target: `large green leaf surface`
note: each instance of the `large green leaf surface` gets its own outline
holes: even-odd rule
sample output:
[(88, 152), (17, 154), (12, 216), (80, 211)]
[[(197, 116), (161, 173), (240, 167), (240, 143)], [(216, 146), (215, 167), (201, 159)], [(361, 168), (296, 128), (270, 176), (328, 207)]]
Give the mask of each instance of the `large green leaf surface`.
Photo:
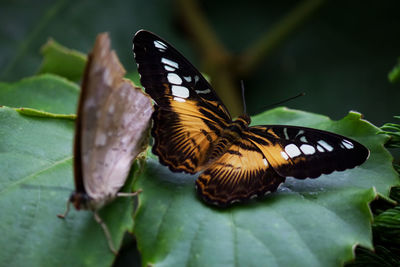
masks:
[(69, 81), (66, 79), (56, 75), (48, 74), (44, 74), (27, 78), (26, 78), (14, 83), (0, 83), (0, 105), (19, 108), (20, 107), (24, 107), (33, 108), (49, 112), (60, 114), (70, 114), (76, 112), (77, 98), (80, 90), (78, 85)]
[[(0, 113), (0, 202), (1, 217), (0, 230), (2, 234), (0, 240), (0, 265), (9, 266), (64, 266), (110, 266), (114, 258), (108, 247), (104, 234), (100, 226), (94, 220), (91, 212), (83, 211), (78, 212), (72, 209), (65, 220), (59, 219), (56, 215), (64, 212), (66, 203), (70, 193), (73, 189), (72, 158), (72, 144), (74, 123), (70, 120), (24, 116), (10, 108), (2, 107)], [(114, 244), (120, 244), (125, 231), (132, 228), (132, 201), (128, 199), (119, 199), (103, 209), (100, 213), (110, 230)]]
[(261, 266), (338, 266), (353, 258), (353, 249), (357, 243), (371, 249), (371, 214), (367, 205), (376, 195), (376, 191), (386, 195), (390, 186), (398, 182), (398, 178), (391, 165), (392, 156), (382, 147), (388, 136), (376, 135), (378, 129), (360, 118), (359, 114), (351, 113), (340, 121), (332, 121), (324, 116), (282, 108), (278, 108), (254, 117), (253, 124), (286, 124), (308, 126), (333, 131), (358, 140), (371, 150), (370, 158), (361, 166), (354, 169), (322, 176), (317, 179), (298, 180), (290, 178), (274, 193), (261, 200), (255, 200), (226, 209), (218, 209), (205, 205), (196, 195), (194, 188), (195, 176), (173, 173), (153, 159), (149, 159), (144, 173), (134, 186), (144, 190), (140, 197), (140, 204), (135, 220), (135, 231), (143, 265), (152, 264), (159, 266)]
[[(358, 244), (371, 248), (371, 216), (367, 205), (376, 195), (376, 191), (386, 196), (391, 185), (398, 183), (398, 178), (391, 165), (392, 158), (383, 146), (387, 139), (385, 135), (375, 135), (378, 129), (366, 122), (361, 120), (359, 114), (351, 113), (340, 121), (332, 121), (324, 116), (282, 108), (278, 108), (253, 117), (253, 124), (286, 124), (313, 127), (336, 132), (358, 140), (372, 151), (367, 163), (354, 169), (302, 181), (288, 178), (278, 191), (262, 200), (256, 200), (224, 210), (213, 208), (203, 204), (194, 191), (195, 176), (172, 173), (153, 158), (149, 159), (134, 187), (142, 189), (134, 230), (141, 253), (143, 265), (152, 264), (163, 266), (207, 265), (276, 266), (337, 266), (353, 258), (353, 245)], [(0, 111), (0, 206), (2, 212), (0, 230), (3, 234), (0, 240), (0, 262), (10, 266), (24, 266), (28, 263), (35, 266), (109, 266), (114, 258), (108, 249), (103, 232), (90, 213), (72, 210), (66, 220), (59, 220), (56, 215), (64, 211), (66, 201), (73, 187), (72, 168), (72, 150), (73, 122), (65, 119), (25, 116), (9, 108), (2, 107)], [(47, 74), (29, 78), (10, 84), (0, 83), (0, 104), (12, 107), (28, 107), (61, 114), (75, 113), (78, 91), (77, 85), (57, 76)], [(110, 228), (114, 244), (120, 244), (124, 231), (132, 227), (131, 212), (133, 207), (128, 199), (118, 199), (99, 213)]]

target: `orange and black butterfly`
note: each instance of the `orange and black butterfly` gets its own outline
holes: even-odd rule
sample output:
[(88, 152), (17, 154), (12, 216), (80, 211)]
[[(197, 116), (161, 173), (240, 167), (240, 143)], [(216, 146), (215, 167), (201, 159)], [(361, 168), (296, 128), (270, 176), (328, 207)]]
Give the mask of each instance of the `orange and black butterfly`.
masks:
[(228, 111), (211, 86), (194, 66), (190, 62), (168, 43), (151, 32), (142, 30), (137, 32), (133, 40), (133, 49), (143, 87), (156, 103), (153, 119), (152, 135), (154, 138), (153, 153), (158, 155), (160, 162), (175, 172), (181, 171), (192, 174), (202, 171), (196, 182), (197, 191), (207, 203), (223, 206), (267, 194), (276, 190), (279, 185), (285, 181), (285, 177), (294, 177), (300, 179), (313, 178), (336, 171), (342, 171), (362, 164), (369, 157), (369, 150), (358, 142), (336, 134), (320, 130), (296, 126), (270, 125), (250, 126), (250, 117), (244, 114), (233, 121)]

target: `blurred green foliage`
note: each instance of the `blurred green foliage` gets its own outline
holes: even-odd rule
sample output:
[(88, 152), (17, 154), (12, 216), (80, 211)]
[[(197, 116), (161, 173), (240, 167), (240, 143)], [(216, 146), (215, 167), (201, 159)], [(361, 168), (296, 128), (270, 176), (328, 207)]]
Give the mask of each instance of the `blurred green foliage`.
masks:
[[(393, 68), (399, 55), (400, 39), (400, 18), (398, 14), (400, 2), (395, 0), (381, 2), (371, 1), (341, 1), (326, 1), (298, 28), (289, 34), (245, 80), (248, 111), (253, 114), (261, 111), (268, 105), (305, 91), (307, 96), (288, 103), (290, 107), (324, 114), (337, 119), (344, 116), (349, 110), (355, 110), (364, 114), (366, 119), (376, 124), (382, 124), (398, 113), (397, 100), (400, 96), (399, 84), (390, 84), (387, 79), (388, 72)], [(153, 31), (166, 39), (180, 50), (199, 67), (201, 55), (195, 53), (199, 45), (192, 41), (182, 29), (186, 22), (182, 20), (177, 2), (167, 0), (131, 1), (88, 1), (44, 0), (39, 2), (22, 0), (11, 0), (0, 3), (0, 52), (0, 78), (4, 81), (12, 81), (33, 74), (38, 70), (41, 61), (40, 48), (50, 36), (67, 47), (88, 53), (97, 33), (109, 30), (115, 48), (121, 60), (129, 73), (136, 69), (131, 50), (131, 40), (136, 31), (143, 28)], [(221, 43), (232, 53), (240, 53), (270, 31), (300, 2), (295, 0), (276, 2), (253, 0), (243, 2), (223, 0), (219, 1), (201, 1), (201, 10)]]

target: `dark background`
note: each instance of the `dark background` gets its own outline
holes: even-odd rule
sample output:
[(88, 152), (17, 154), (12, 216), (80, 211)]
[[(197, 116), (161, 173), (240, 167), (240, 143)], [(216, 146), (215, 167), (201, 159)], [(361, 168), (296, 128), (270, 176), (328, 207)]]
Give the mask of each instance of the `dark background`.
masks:
[[(260, 112), (266, 106), (302, 92), (307, 94), (303, 97), (284, 104), (289, 107), (323, 114), (335, 119), (339, 119), (346, 115), (349, 110), (355, 110), (363, 113), (366, 119), (379, 126), (386, 122), (394, 121), (393, 116), (400, 115), (399, 106), (400, 95), (399, 84), (390, 84), (387, 78), (388, 73), (396, 63), (400, 53), (400, 1), (370, 1), (326, 1), (299, 27), (288, 36), (245, 80), (247, 104), (250, 113)], [(41, 62), (40, 48), (50, 36), (63, 45), (87, 53), (91, 48), (98, 33), (105, 31), (110, 32), (113, 47), (117, 50), (118, 56), (129, 73), (136, 70), (131, 50), (133, 34), (142, 28), (155, 32), (171, 43), (195, 64), (199, 67), (199, 56), (196, 52), (196, 44), (182, 30), (184, 22), (179, 17), (178, 2), (163, 0), (131, 1), (65, 1), (48, 1), (9, 0), (0, 2), (0, 81), (13, 81), (36, 74)], [(274, 27), (291, 10), (302, 1), (231, 1), (227, 0), (213, 1), (200, 1), (201, 10), (221, 42), (233, 53), (239, 53)]]

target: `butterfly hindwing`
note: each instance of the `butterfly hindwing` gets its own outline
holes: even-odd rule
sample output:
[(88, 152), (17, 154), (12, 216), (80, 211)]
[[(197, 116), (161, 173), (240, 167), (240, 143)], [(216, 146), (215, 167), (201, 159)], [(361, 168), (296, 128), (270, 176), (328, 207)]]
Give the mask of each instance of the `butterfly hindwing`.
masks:
[(290, 176), (301, 179), (308, 178), (315, 178), (323, 174), (328, 174), (334, 171), (342, 171), (362, 164), (368, 158), (369, 150), (359, 143), (349, 138), (333, 133), (320, 130), (303, 127), (278, 125), (267, 125), (265, 126), (255, 126), (249, 128), (252, 134), (249, 138), (263, 153), (277, 173), (286, 177)]
[(196, 181), (197, 190), (200, 195), (206, 202), (220, 206), (226, 206), (233, 203), (264, 195), (271, 192), (275, 191), (280, 184), (285, 181), (285, 177), (278, 175), (270, 165), (261, 151), (250, 141), (246, 139), (240, 139), (231, 145), (229, 149), (217, 160), (212, 163), (199, 177)]
[(159, 156), (161, 162), (175, 171), (182, 171), (193, 173), (198, 172), (207, 159), (207, 153), (223, 128), (231, 121), (230, 115), (212, 88), (204, 78), (183, 56), (164, 40), (147, 31), (139, 31), (135, 36), (133, 41), (134, 45), (133, 49), (141, 78), (141, 82), (146, 91), (157, 104), (153, 116), (154, 123), (152, 133), (155, 140), (152, 151)]

